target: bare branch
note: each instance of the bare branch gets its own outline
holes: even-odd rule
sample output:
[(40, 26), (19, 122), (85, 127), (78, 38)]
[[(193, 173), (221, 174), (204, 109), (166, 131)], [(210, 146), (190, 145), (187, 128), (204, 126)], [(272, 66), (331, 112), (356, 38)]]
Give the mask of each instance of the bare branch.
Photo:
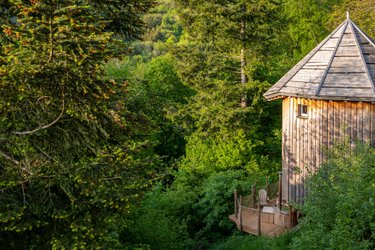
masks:
[(26, 196), (25, 191), (24, 182), (22, 182), (21, 185), (23, 197), (23, 204), (25, 207), (26, 203)]
[(5, 153), (1, 151), (0, 152), (0, 156), (1, 156), (7, 160), (12, 162), (16, 164), (18, 164), (20, 163), (16, 160), (12, 158), (12, 157)]
[(123, 177), (118, 176), (114, 176), (116, 177), (108, 178), (98, 179), (101, 181), (108, 181), (118, 179), (123, 179)]
[(46, 129), (52, 126), (59, 121), (62, 116), (64, 112), (64, 110), (62, 110), (62, 112), (60, 114), (55, 120), (48, 124), (37, 128), (36, 129), (27, 131), (19, 132), (18, 131), (14, 132), (14, 134), (19, 135), (27, 135), (35, 133), (41, 130)]
[(51, 98), (48, 96), (42, 96), (38, 98), (37, 101), (38, 102), (42, 100), (43, 99)]
[(48, 124), (43, 126), (41, 126), (32, 130), (19, 132), (18, 131), (14, 132), (13, 133), (13, 134), (18, 135), (26, 135), (33, 134), (41, 130), (46, 129), (52, 126), (60, 120), (63, 115), (65, 111), (65, 102), (64, 93), (62, 93), (62, 101), (61, 112), (57, 118), (55, 120)]
[(48, 158), (51, 160), (52, 160), (57, 163), (61, 165), (58, 161), (49, 155), (39, 147), (35, 144), (33, 143), (32, 143), (38, 150)]

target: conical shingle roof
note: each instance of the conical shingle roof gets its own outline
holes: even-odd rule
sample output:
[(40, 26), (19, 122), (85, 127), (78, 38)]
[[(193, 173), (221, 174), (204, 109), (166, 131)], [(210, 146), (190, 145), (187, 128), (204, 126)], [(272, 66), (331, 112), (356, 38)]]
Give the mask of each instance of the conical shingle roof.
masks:
[(265, 97), (269, 100), (277, 98), (282, 98), (287, 96), (302, 97), (314, 99), (335, 100), (368, 101), (375, 101), (375, 42), (362, 31), (349, 17), (345, 21), (283, 77), (265, 93)]

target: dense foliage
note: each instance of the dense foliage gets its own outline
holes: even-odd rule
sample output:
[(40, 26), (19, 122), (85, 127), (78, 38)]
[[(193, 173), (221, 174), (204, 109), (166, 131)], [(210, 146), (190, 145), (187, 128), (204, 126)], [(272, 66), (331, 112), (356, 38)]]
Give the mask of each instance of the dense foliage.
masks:
[(337, 147), (319, 173), (310, 180), (311, 191), (303, 209), (304, 218), (299, 231), (276, 239), (245, 237), (227, 219), (233, 211), (233, 192), (236, 188), (240, 194), (248, 194), (253, 184), (264, 185), (266, 176), (274, 182), (281, 165), (281, 106), (279, 101), (266, 102), (263, 93), (344, 19), (346, 10), (350, 9), (352, 19), (373, 37), (374, 5), (372, 0), (234, 0), (230, 1), (172, 0), (91, 0), (0, 0), (0, 249), (89, 248), (132, 249), (304, 249), (308, 246), (313, 249), (370, 249), (374, 247), (373, 188), (374, 151), (366, 146), (360, 145), (350, 149), (344, 145)]
[(2, 46), (3, 54), (0, 59), (0, 96), (0, 153), (1, 177), (0, 213), (1, 248), (75, 248), (80, 247), (93, 248), (110, 244), (115, 248), (119, 243), (116, 233), (116, 222), (121, 213), (125, 214), (138, 202), (140, 194), (149, 187), (156, 171), (154, 167), (155, 157), (150, 149), (149, 140), (142, 134), (149, 129), (147, 118), (141, 114), (131, 112), (125, 107), (123, 99), (126, 94), (126, 84), (104, 80), (102, 66), (105, 61), (122, 53), (121, 41), (116, 40), (113, 33), (106, 32), (110, 18), (103, 14), (98, 19), (98, 8), (80, 1), (54, 1), (8, 1), (15, 14), (14, 22), (3, 24), (2, 29), (8, 43)]
[(305, 215), (301, 224), (301, 235), (293, 240), (293, 248), (300, 249), (307, 245), (312, 249), (373, 249), (375, 246), (375, 202), (374, 198), (375, 190), (375, 151), (367, 145), (358, 144), (351, 147), (347, 143), (343, 143), (337, 146), (330, 153), (329, 160), (323, 164), (317, 174), (312, 177), (310, 181), (310, 191), (305, 204), (302, 210)]
[(178, 71), (182, 80), (197, 92), (181, 112), (185, 119), (184, 123), (190, 133), (187, 138), (186, 155), (180, 167), (187, 171), (197, 171), (210, 173), (232, 169), (239, 169), (244, 170), (251, 175), (268, 175), (276, 172), (280, 151), (273, 151), (275, 145), (279, 140), (276, 129), (280, 123), (278, 109), (273, 108), (278, 104), (266, 102), (262, 95), (269, 86), (269, 66), (266, 62), (274, 48), (272, 44), (275, 38), (275, 31), (278, 25), (277, 12), (280, 4), (276, 1), (175, 1), (179, 10), (178, 15), (186, 28), (184, 39), (178, 44), (173, 52), (177, 61)]
[(373, 249), (375, 244), (375, 220), (374, 216), (375, 206), (374, 198), (375, 188), (373, 184), (375, 180), (375, 150), (368, 145), (360, 143), (351, 145), (345, 140), (329, 151), (327, 162), (323, 164), (317, 173), (308, 181), (309, 193), (302, 209), (303, 217), (297, 231), (284, 235), (272, 240), (265, 238), (258, 238), (238, 236), (233, 236), (212, 246), (214, 249), (305, 249), (307, 245), (309, 249)]
[(292, 249), (291, 246), (292, 239), (296, 236), (296, 233), (288, 233), (276, 238), (260, 237), (245, 235), (234, 235), (222, 241), (212, 245), (210, 249), (217, 250), (260, 250), (258, 249), (267, 250), (285, 250)]

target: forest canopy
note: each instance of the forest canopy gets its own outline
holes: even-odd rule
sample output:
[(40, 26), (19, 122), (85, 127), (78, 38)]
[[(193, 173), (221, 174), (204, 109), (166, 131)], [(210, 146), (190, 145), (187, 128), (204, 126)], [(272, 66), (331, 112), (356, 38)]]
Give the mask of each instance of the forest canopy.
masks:
[[(361, 144), (355, 153), (340, 145), (331, 152), (331, 158), (311, 181), (314, 190), (302, 211), (305, 215), (299, 231), (274, 239), (243, 237), (228, 219), (233, 210), (233, 190), (248, 194), (254, 182), (263, 187), (267, 181), (276, 182), (281, 165), (281, 105), (279, 101), (267, 102), (262, 95), (344, 19), (349, 8), (351, 18), (371, 36), (375, 38), (375, 6), (372, 0), (235, 0), (231, 1), (169, 0), (115, 0), (111, 1), (53, 0), (0, 0), (0, 244), (0, 248), (9, 249), (210, 249), (260, 249), (303, 249), (306, 245), (331, 249), (370, 249), (374, 247), (373, 188), (363, 183), (374, 183), (373, 150)], [(362, 203), (365, 216), (352, 205)], [(338, 198), (327, 201), (323, 194)]]

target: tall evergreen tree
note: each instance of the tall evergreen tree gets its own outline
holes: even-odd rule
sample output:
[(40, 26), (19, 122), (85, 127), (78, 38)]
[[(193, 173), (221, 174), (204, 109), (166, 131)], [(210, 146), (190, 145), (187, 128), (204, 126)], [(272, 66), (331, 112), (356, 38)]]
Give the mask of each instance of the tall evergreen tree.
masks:
[[(139, 201), (140, 194), (148, 188), (155, 172), (152, 167), (154, 156), (144, 135), (148, 127), (148, 121), (143, 115), (129, 112), (123, 104), (126, 93), (126, 84), (107, 81), (103, 78), (102, 64), (111, 57), (120, 56), (124, 48), (121, 41), (115, 39), (114, 34), (107, 31), (111, 26), (111, 8), (106, 8), (108, 16), (96, 5), (96, 1), (60, 0), (9, 0), (10, 8), (14, 8), (16, 23), (3, 23), (1, 29), (8, 43), (4, 45), (0, 60), (0, 172), (0, 246), (5, 249), (40, 248), (100, 248), (110, 243), (112, 248), (118, 246), (117, 222), (120, 215), (125, 214)], [(125, 28), (121, 30), (126, 35), (138, 35), (140, 11), (135, 3), (129, 10), (129, 19), (125, 22), (129, 29), (127, 34)], [(128, 1), (116, 1), (120, 11), (132, 4)], [(131, 16), (135, 17), (135, 23), (130, 22)], [(146, 0), (138, 3), (152, 4)]]
[(290, 47), (294, 54), (297, 61), (318, 45), (329, 32), (328, 24), (333, 7), (341, 2), (341, 0), (303, 0), (299, 1), (289, 0), (284, 0), (284, 13), (288, 21), (287, 28), (288, 26), (288, 34), (291, 39)]
[(341, 3), (334, 6), (333, 11), (330, 16), (330, 23), (331, 28), (337, 27), (337, 25), (345, 19), (346, 11), (349, 11), (350, 18), (356, 23), (372, 37), (375, 37), (375, 28), (373, 24), (375, 19), (375, 2), (371, 0), (343, 0), (339, 2)]
[(195, 0), (185, 1), (175, 0), (180, 10), (179, 14), (186, 29), (185, 39), (175, 51), (180, 67), (180, 74), (183, 80), (195, 88), (197, 93), (185, 112), (189, 119), (194, 121), (191, 128), (194, 133), (190, 138), (186, 159), (190, 165), (200, 166), (209, 165), (215, 169), (240, 168), (245, 168), (252, 172), (260, 172), (265, 160), (270, 165), (266, 155), (270, 155), (272, 144), (265, 144), (266, 138), (274, 137), (273, 131), (277, 122), (272, 109), (273, 104), (266, 103), (261, 94), (269, 87), (270, 72), (266, 70), (268, 66), (267, 59), (271, 53), (274, 42), (274, 33), (278, 26), (277, 10), (281, 7), (277, 1), (203, 1)]

